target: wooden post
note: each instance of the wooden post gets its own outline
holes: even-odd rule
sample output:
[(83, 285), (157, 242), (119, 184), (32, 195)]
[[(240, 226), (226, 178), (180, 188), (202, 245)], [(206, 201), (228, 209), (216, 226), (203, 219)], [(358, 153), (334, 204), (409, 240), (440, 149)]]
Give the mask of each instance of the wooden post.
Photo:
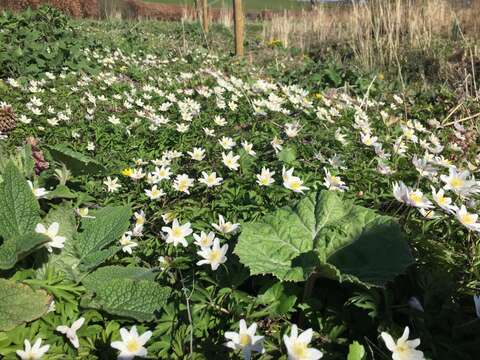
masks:
[(244, 17), (243, 13), (242, 0), (233, 0), (234, 10), (234, 23), (235, 45), (235, 54), (238, 56), (244, 56)]
[(194, 0), (195, 7), (195, 11), (198, 22), (201, 23), (201, 6), (199, 2), (199, 0)]
[(202, 0), (202, 18), (203, 28), (205, 33), (208, 33), (209, 29), (209, 19), (208, 4), (208, 0)]

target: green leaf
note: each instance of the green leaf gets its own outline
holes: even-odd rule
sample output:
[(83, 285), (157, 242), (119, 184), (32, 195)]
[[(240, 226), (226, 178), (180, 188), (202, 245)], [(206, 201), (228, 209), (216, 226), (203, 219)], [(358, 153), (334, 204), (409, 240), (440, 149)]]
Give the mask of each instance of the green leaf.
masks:
[(366, 353), (364, 348), (361, 344), (356, 341), (354, 341), (349, 347), (349, 352), (347, 358), (347, 360), (363, 360), (365, 357)]
[(288, 313), (292, 309), (295, 304), (297, 300), (296, 295), (287, 293), (286, 285), (284, 283), (278, 282), (268, 289), (262, 294), (258, 297), (257, 301), (262, 304), (268, 305), (268, 309), (275, 315), (280, 315)]
[(71, 149), (67, 146), (63, 144), (60, 144), (55, 146), (50, 146), (49, 149), (50, 154), (55, 161), (62, 163), (71, 171), (74, 176), (85, 175), (92, 175), (102, 173), (106, 170), (105, 169), (102, 164), (99, 163), (92, 158)]
[(101, 264), (105, 261), (110, 257), (116, 254), (121, 248), (117, 246), (112, 246), (106, 249), (96, 251), (84, 257), (79, 265), (79, 270), (83, 272), (87, 272), (95, 268)]
[(94, 291), (105, 283), (112, 279), (121, 279), (142, 280), (146, 280), (155, 281), (155, 273), (152, 269), (137, 267), (111, 266), (106, 266), (101, 268), (100, 268), (85, 277), (83, 283), (87, 289)]
[(297, 157), (295, 148), (290, 146), (285, 146), (277, 155), (278, 159), (284, 163), (289, 165), (293, 165), (296, 161), (296, 157)]
[(241, 262), (250, 268), (252, 274), (273, 274), (281, 280), (300, 281), (306, 280), (314, 270), (323, 276), (343, 281), (347, 280), (361, 283), (368, 286), (383, 286), (397, 275), (403, 272), (413, 261), (399, 226), (391, 217), (378, 215), (373, 210), (354, 205), (351, 201), (342, 199), (337, 193), (329, 191), (315, 192), (303, 199), (293, 208), (282, 208), (258, 221), (244, 225), (235, 252), (239, 257)]
[(75, 280), (78, 274), (77, 268), (80, 261), (77, 256), (74, 244), (74, 240), (77, 233), (76, 229), (77, 225), (74, 210), (72, 206), (69, 202), (64, 202), (59, 205), (52, 208), (44, 219), (44, 223), (48, 226), (54, 222), (59, 222), (59, 235), (65, 237), (66, 239), (64, 246), (61, 252), (49, 254), (49, 259), (45, 266), (53, 265), (55, 267), (59, 270), (68, 275), (71, 280)]
[(111, 314), (133, 318), (139, 321), (150, 321), (155, 319), (155, 314), (165, 305), (170, 293), (170, 289), (162, 286), (153, 281), (154, 275), (151, 269), (147, 269), (135, 267), (126, 267), (112, 266), (98, 269), (83, 280), (83, 284), (91, 293), (92, 297), (90, 302), (83, 304), (91, 307), (102, 309)]
[(124, 232), (128, 230), (131, 211), (129, 207), (108, 207), (97, 211), (93, 214), (96, 218), (92, 219), (84, 219), (83, 224), (84, 229), (75, 239), (75, 247), (81, 262), (80, 266), (83, 271), (88, 271), (97, 266), (107, 258), (117, 252), (120, 248), (104, 249), (114, 242), (120, 239)]
[(73, 199), (77, 198), (77, 194), (76, 194), (70, 190), (67, 186), (63, 185), (58, 185), (54, 190), (49, 192), (45, 197), (45, 198), (50, 199), (60, 198), (67, 199)]
[(40, 290), (35, 291), (27, 285), (4, 279), (0, 279), (0, 331), (8, 331), (23, 323), (37, 319), (46, 313), (53, 299), (44, 291)]
[(39, 206), (37, 201), (27, 182), (13, 162), (9, 162), (7, 165), (3, 174), (3, 181), (0, 185), (0, 236), (7, 239), (33, 232), (36, 225), (40, 222), (39, 211)]
[(3, 243), (0, 247), (0, 269), (4, 270), (13, 268), (16, 263), (38, 247), (50, 241), (48, 237), (42, 234), (34, 233), (27, 234), (21, 235), (9, 239)]
[(66, 238), (65, 244), (65, 248), (72, 247), (72, 242), (76, 233), (76, 224), (75, 213), (73, 208), (70, 202), (63, 202), (56, 206), (52, 207), (45, 218), (44, 217), (43, 223), (48, 226), (55, 222), (59, 223), (59, 235)]

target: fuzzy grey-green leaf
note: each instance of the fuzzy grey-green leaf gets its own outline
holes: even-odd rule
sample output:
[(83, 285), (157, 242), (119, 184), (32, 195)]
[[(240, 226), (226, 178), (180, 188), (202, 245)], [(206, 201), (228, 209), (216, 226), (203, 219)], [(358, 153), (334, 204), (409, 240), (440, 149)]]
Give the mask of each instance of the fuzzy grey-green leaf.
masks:
[(85, 271), (87, 271), (94, 267), (99, 265), (99, 258), (102, 261), (106, 259), (105, 254), (113, 255), (116, 251), (104, 249), (119, 239), (125, 231), (126, 232), (129, 226), (129, 220), (131, 216), (131, 210), (127, 207), (108, 207), (94, 212), (95, 219), (84, 219), (83, 224), (83, 231), (79, 235), (75, 237), (75, 247), (79, 258)]
[(47, 312), (52, 299), (45, 291), (41, 290), (35, 291), (28, 286), (14, 281), (4, 279), (0, 279), (0, 331), (7, 331), (23, 323), (37, 319)]
[(32, 232), (37, 224), (40, 220), (39, 213), (39, 206), (37, 201), (27, 182), (24, 177), (13, 163), (9, 161), (3, 174), (3, 181), (0, 185), (0, 236), (6, 239)]
[(21, 259), (27, 255), (33, 250), (38, 247), (50, 241), (50, 238), (44, 235), (36, 233), (27, 233), (29, 234), (20, 235), (9, 239), (3, 243), (0, 247), (0, 269), (4, 270), (13, 268), (16, 263)]
[(170, 289), (162, 286), (153, 281), (154, 277), (154, 273), (149, 269), (135, 267), (131, 268), (127, 268), (116, 266), (111, 266), (98, 269), (84, 279), (83, 283), (93, 296), (89, 305), (93, 307), (101, 309), (112, 314), (133, 318), (139, 321), (150, 321), (155, 319), (155, 315), (165, 304), (170, 293)]

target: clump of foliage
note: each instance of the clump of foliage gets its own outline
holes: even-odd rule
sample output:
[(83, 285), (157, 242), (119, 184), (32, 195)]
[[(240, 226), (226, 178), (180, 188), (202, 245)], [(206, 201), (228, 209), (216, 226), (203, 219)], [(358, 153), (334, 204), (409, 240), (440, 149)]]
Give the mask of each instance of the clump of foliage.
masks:
[(27, 76), (35, 76), (47, 72), (59, 72), (62, 68), (66, 67), (72, 70), (92, 72), (92, 66), (86, 60), (83, 51), (86, 43), (79, 31), (74, 26), (71, 19), (57, 9), (45, 5), (34, 11), (30, 9), (20, 13), (3, 12), (0, 16), (0, 78)]

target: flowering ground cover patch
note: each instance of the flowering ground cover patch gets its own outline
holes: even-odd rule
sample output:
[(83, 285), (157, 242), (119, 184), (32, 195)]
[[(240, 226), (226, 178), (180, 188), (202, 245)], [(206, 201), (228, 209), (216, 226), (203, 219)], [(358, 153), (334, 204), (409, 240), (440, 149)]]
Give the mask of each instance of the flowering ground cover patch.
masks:
[[(480, 161), (475, 140), (478, 132), (473, 121), (448, 116), (451, 98), (440, 91), (430, 98), (389, 90), (386, 81), (368, 78), (369, 87), (328, 89), (330, 83), (292, 82), (290, 76), (233, 60), (226, 53), (207, 51), (200, 46), (179, 49), (160, 31), (155, 42), (149, 24), (138, 23), (137, 37), (116, 38), (116, 29), (109, 23), (76, 23), (77, 30), (86, 29), (95, 42), (81, 50), (82, 59), (91, 73), (68, 68), (4, 79), (0, 86), (0, 123), (9, 116), (0, 143), (0, 354), (7, 359), (102, 359), (142, 357), (156, 359), (356, 359), (474, 359), (480, 344), (479, 256), (477, 201), (480, 185), (475, 177)], [(103, 48), (97, 45), (111, 34), (112, 40)]]

